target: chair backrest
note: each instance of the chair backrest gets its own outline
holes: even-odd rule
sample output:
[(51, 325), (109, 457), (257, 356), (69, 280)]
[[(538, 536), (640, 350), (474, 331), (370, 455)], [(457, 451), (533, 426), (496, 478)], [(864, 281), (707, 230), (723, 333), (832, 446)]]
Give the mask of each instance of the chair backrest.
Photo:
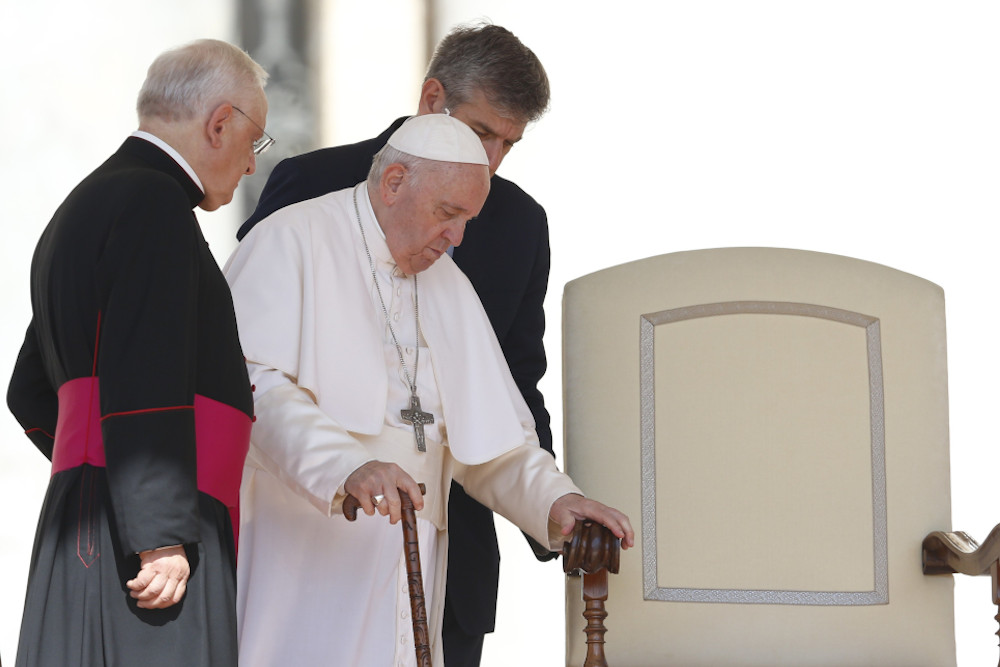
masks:
[[(607, 654), (611, 666), (790, 665), (946, 667), (955, 663), (952, 577), (925, 577), (921, 570), (921, 541), (930, 531), (951, 529), (944, 304), (943, 290), (926, 280), (867, 261), (813, 252), (764, 248), (731, 248), (666, 254), (607, 269), (567, 283), (563, 304), (564, 427), (567, 471), (587, 493), (624, 510), (631, 516), (640, 548), (622, 554), (620, 574), (609, 579)], [(567, 662), (583, 664), (583, 622), (578, 580), (567, 580)]]

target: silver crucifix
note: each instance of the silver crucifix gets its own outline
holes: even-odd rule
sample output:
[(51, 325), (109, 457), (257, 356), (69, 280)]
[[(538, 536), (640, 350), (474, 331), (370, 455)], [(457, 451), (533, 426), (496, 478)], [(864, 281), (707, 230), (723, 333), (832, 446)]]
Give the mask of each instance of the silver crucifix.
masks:
[(424, 425), (434, 423), (434, 417), (432, 413), (422, 411), (418, 396), (412, 392), (410, 399), (410, 408), (401, 410), (400, 414), (404, 421), (413, 425), (414, 429), (414, 435), (418, 451), (422, 452), (426, 452), (426, 448), (424, 430)]

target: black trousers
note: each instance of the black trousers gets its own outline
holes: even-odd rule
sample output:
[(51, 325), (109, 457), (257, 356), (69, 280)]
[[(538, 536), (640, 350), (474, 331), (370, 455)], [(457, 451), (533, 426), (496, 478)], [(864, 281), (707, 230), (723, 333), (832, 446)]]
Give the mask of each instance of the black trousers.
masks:
[(481, 660), (485, 635), (469, 635), (461, 627), (457, 621), (449, 605), (446, 602), (442, 630), (442, 639), (445, 667), (479, 667)]

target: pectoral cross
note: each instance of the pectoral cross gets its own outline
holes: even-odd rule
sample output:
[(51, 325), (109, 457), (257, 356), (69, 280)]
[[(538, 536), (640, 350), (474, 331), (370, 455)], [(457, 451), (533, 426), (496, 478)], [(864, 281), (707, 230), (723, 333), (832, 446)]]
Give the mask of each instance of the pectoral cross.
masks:
[(410, 399), (410, 409), (404, 409), (400, 411), (401, 417), (404, 421), (413, 425), (414, 429), (414, 435), (417, 448), (419, 452), (426, 452), (426, 448), (424, 430), (424, 425), (434, 423), (434, 417), (432, 413), (422, 411), (418, 396), (412, 392)]

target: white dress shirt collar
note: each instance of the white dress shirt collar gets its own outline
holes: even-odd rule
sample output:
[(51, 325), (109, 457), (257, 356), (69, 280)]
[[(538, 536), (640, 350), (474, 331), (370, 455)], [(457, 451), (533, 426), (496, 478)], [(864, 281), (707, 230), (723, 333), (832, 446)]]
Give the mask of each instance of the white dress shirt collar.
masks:
[(137, 130), (130, 135), (145, 140), (155, 145), (165, 152), (178, 163), (191, 178), (203, 193), (205, 192), (203, 184), (193, 169), (181, 154), (163, 140), (148, 132), (140, 130)]

